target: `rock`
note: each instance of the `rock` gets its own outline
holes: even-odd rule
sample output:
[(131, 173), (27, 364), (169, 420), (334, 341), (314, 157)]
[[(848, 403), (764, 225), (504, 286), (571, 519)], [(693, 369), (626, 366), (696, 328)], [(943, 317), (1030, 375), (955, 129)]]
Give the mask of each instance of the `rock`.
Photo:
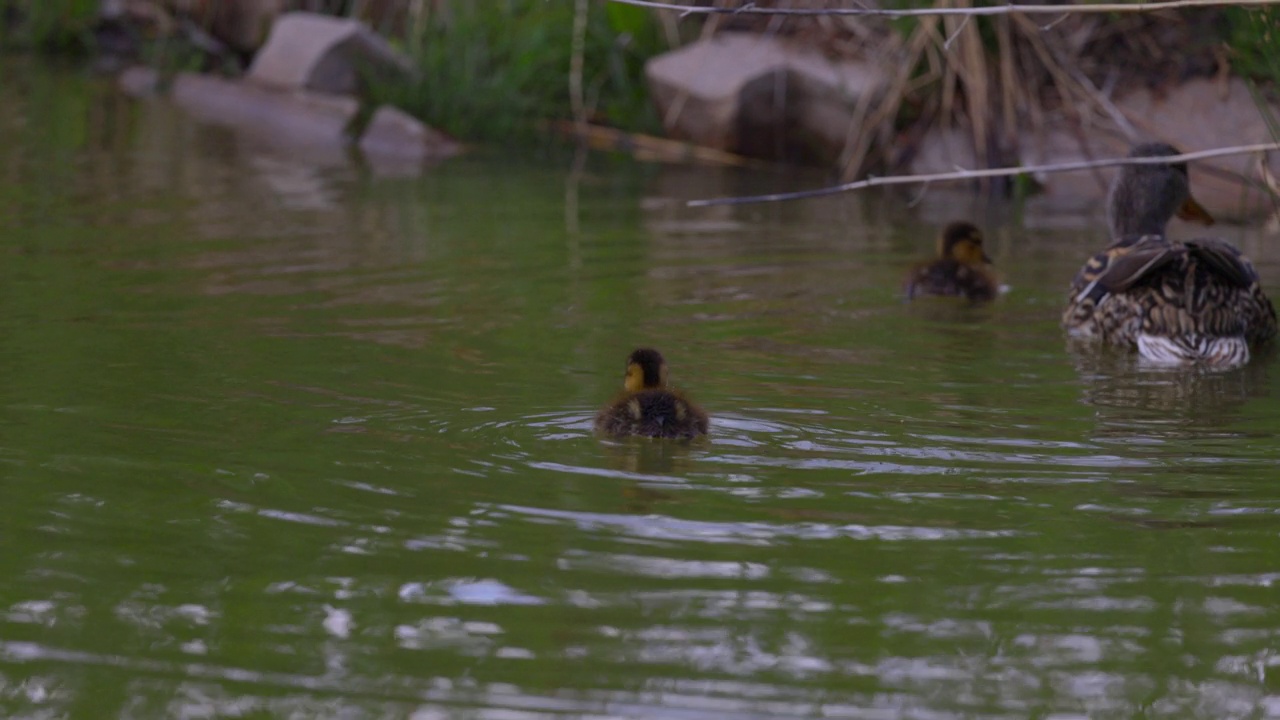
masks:
[(419, 164), (428, 160), (445, 158), (458, 154), (462, 148), (456, 141), (444, 134), (426, 125), (407, 113), (397, 108), (383, 105), (377, 109), (359, 141), (359, 148), (367, 157), (377, 162), (392, 162), (410, 164)]
[(802, 51), (790, 46), (788, 95), (795, 98), (797, 123), (801, 131), (815, 137), (824, 150), (820, 157), (828, 162), (846, 148), (858, 101), (867, 95), (880, 96), (888, 85), (889, 77), (879, 66), (864, 62), (846, 60), (835, 61), (816, 51), (806, 49)]
[(651, 59), (646, 67), (646, 76), (657, 108), (670, 135), (714, 148), (754, 156), (777, 157), (779, 153), (828, 160), (843, 149), (857, 102), (868, 93), (880, 93), (887, 84), (887, 76), (876, 66), (863, 62), (831, 60), (815, 50), (774, 37), (731, 33), (723, 33)]
[(306, 90), (335, 94), (353, 94), (359, 90), (361, 73), (367, 71), (379, 74), (407, 74), (412, 67), (409, 61), (363, 23), (303, 12), (292, 12), (280, 16), (273, 26), (266, 43), (256, 56), (248, 72), (247, 79), (264, 86), (288, 90)]
[[(1116, 104), (1139, 129), (1152, 137), (1170, 142), (1185, 152), (1274, 141), (1264, 113), (1258, 106), (1245, 80), (1233, 78), (1224, 83), (1210, 79), (1194, 79), (1160, 94), (1145, 90), (1133, 93), (1119, 99)], [(1233, 174), (1259, 181), (1257, 154), (1228, 156), (1193, 162), (1190, 169), (1193, 192), (1197, 199), (1216, 216), (1227, 218), (1252, 217), (1265, 210), (1274, 210), (1274, 204), (1269, 193), (1229, 176)], [(1273, 102), (1265, 111), (1273, 117), (1280, 117), (1280, 107)], [(1280, 164), (1273, 159), (1270, 167), (1272, 173), (1280, 173)]]
[(155, 95), (159, 92), (160, 78), (158, 71), (153, 67), (141, 65), (126, 67), (117, 77), (117, 83), (124, 93), (133, 97), (147, 97)]
[[(1028, 166), (1123, 157), (1134, 143), (1153, 139), (1166, 141), (1187, 152), (1240, 145), (1273, 142), (1263, 111), (1259, 109), (1244, 80), (1232, 79), (1225, 83), (1208, 79), (1194, 79), (1159, 94), (1145, 89), (1118, 98), (1114, 103), (1139, 133), (1131, 140), (1111, 126), (1084, 133), (1074, 127), (1072, 118), (1051, 116), (1040, 131), (1024, 131), (1019, 138), (1019, 163)], [(1190, 168), (1193, 195), (1217, 217), (1228, 220), (1251, 219), (1275, 208), (1271, 194), (1257, 186), (1261, 178), (1257, 153), (1192, 162)], [(1101, 169), (1037, 174), (1036, 178), (1045, 192), (1031, 200), (1035, 203), (1082, 210), (1086, 216), (1103, 214), (1099, 199), (1103, 198), (1117, 169)], [(978, 168), (968, 135), (955, 129), (933, 128), (922, 139), (916, 155), (903, 172), (916, 174)], [(1267, 167), (1274, 176), (1280, 177), (1280, 153), (1272, 153)], [(1265, 111), (1280, 118), (1280, 106), (1273, 105)]]
[[(1073, 120), (1059, 115), (1051, 119), (1039, 133), (1023, 132), (1019, 138), (1019, 159), (1021, 165), (1048, 165), (1118, 157), (1122, 157), (1128, 153), (1131, 144), (1115, 133), (1087, 134), (1072, 126)], [(1061, 173), (1035, 173), (1034, 178), (1049, 194), (1095, 198), (1104, 195), (1115, 173), (1115, 168), (1096, 169)]]
[(270, 90), (248, 83), (192, 73), (181, 73), (173, 80), (172, 93), (174, 102), (205, 122), (233, 127), (283, 146), (341, 149), (349, 144), (348, 129), (359, 111), (359, 102), (355, 98), (299, 91), (288, 93)]
[(926, 174), (950, 172), (960, 169), (974, 169), (977, 165), (971, 134), (954, 127), (943, 127), (935, 126), (923, 135), (907, 168), (909, 174)]

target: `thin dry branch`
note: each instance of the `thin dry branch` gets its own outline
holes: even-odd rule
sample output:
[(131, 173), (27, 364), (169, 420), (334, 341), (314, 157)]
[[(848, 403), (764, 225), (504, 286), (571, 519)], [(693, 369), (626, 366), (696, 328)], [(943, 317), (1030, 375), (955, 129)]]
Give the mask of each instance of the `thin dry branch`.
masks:
[(693, 207), (747, 204), (819, 197), (876, 186), (1017, 176), (1022, 174), (1064, 172), (1128, 165), (1186, 162), (1224, 156), (1280, 150), (1280, 142), (1209, 149), (1172, 156), (1133, 158), (1113, 158), (1041, 165), (973, 170), (960, 169), (953, 172), (916, 175), (875, 177), (813, 190), (763, 195), (705, 199), (687, 201), (686, 206)]
[(691, 6), (651, 0), (608, 0), (613, 2), (655, 9), (678, 11), (683, 15), (715, 15), (732, 14), (810, 16), (856, 15), (897, 18), (913, 16), (968, 15), (990, 16), (1010, 14), (1046, 14), (1063, 15), (1083, 13), (1144, 12), (1174, 9), (1225, 6), (1259, 6), (1280, 4), (1280, 0), (1170, 0), (1159, 2), (1108, 3), (1076, 5), (1005, 5), (974, 7), (942, 7), (899, 9), (865, 7), (845, 8), (788, 8), (758, 7), (751, 1), (739, 7)]

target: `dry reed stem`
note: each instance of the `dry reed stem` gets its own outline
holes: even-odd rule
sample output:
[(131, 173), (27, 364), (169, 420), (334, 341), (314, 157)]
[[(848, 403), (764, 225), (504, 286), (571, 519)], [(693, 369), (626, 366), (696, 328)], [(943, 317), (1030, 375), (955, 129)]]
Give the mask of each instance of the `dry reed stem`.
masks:
[(995, 21), (999, 59), (999, 72), (1001, 87), (1001, 112), (1003, 127), (1001, 141), (1002, 149), (1012, 148), (1017, 141), (1013, 131), (1017, 126), (1017, 94), (1020, 84), (1016, 79), (1017, 73), (1014, 63), (1013, 41), (1008, 17), (1001, 17)]
[(764, 168), (770, 167), (769, 163), (759, 160), (686, 142), (621, 131), (610, 127), (564, 120), (549, 121), (547, 127), (564, 136), (577, 140), (594, 149), (607, 151), (626, 152), (640, 160), (679, 163), (693, 161), (724, 166)]
[[(955, 31), (957, 50), (954, 56), (948, 54), (948, 60), (953, 64), (958, 84), (963, 88), (975, 155), (982, 164), (990, 164), (993, 159), (989, 143), (991, 138), (990, 117), (991, 104), (987, 58), (976, 23), (970, 23), (967, 16)], [(955, 16), (950, 16), (943, 19), (950, 24), (956, 24)], [(963, 4), (968, 4), (971, 0), (957, 0)], [(983, 181), (983, 189), (987, 189), (987, 183)]]
[[(1013, 20), (1043, 68), (1049, 73), (1054, 90), (1058, 93), (1060, 106), (1067, 115), (1074, 118), (1073, 133), (1082, 152), (1086, 158), (1093, 158), (1089, 140), (1090, 134), (1084, 130), (1093, 125), (1093, 118), (1080, 109), (1101, 106), (1097, 97), (1075, 77), (1064, 68), (1064, 64), (1042, 38), (1039, 27), (1028, 18), (1014, 15)], [(1101, 185), (1103, 178), (1095, 169), (1094, 177)]]
[(905, 89), (910, 81), (911, 73), (925, 49), (931, 31), (936, 26), (937, 18), (925, 18), (913, 33), (907, 44), (904, 61), (898, 66), (898, 70), (884, 96), (884, 100), (863, 126), (856, 135), (856, 143), (847, 143), (842, 159), (842, 177), (853, 177), (860, 173), (869, 150), (872, 136), (871, 129), (880, 127), (895, 118), (906, 96)]

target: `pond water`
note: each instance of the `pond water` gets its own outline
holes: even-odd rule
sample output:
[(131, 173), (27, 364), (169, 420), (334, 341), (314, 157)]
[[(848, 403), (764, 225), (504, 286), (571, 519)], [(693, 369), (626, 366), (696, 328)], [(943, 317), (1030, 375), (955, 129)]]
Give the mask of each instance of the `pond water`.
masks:
[[(805, 202), (691, 210), (677, 200), (818, 186), (820, 177), (645, 165), (599, 156), (584, 163), (471, 155), (412, 178), (266, 146), (193, 122), (162, 102), (129, 100), (98, 79), (9, 61), (0, 111), (0, 250), (4, 251), (0, 346), (0, 715), (18, 718), (286, 717), (539, 718), (1280, 718), (1280, 454), (1276, 359), (1264, 355), (1242, 370), (1213, 374), (1142, 370), (1123, 357), (1072, 355), (1057, 325), (1066, 282), (1101, 237), (1096, 201), (994, 205), (938, 189), (840, 196)], [(626, 353), (644, 343), (663, 350), (678, 383), (713, 414), (712, 437), (693, 444), (603, 441), (590, 433), (591, 414), (619, 388)], [(992, 306), (901, 302), (898, 283), (910, 262), (931, 252), (935, 227), (956, 216), (979, 221), (1010, 291)], [(1268, 286), (1280, 289), (1280, 248), (1258, 228), (1219, 227), (1255, 259)]]

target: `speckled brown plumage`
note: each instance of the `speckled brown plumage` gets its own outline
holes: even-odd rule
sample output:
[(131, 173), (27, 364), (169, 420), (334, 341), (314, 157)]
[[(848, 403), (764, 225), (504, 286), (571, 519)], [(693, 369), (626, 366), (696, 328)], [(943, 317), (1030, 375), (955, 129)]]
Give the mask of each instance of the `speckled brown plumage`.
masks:
[(994, 299), (998, 294), (998, 281), (982, 246), (982, 233), (971, 223), (958, 221), (948, 224), (940, 233), (936, 259), (919, 264), (910, 270), (904, 284), (904, 292), (908, 300), (924, 295), (962, 297), (976, 302)]
[(1096, 338), (1109, 344), (1138, 349), (1141, 335), (1161, 337), (1181, 348), (1188, 359), (1195, 359), (1212, 339), (1239, 337), (1249, 346), (1257, 346), (1276, 335), (1277, 322), (1275, 310), (1260, 286), (1255, 268), (1238, 250), (1222, 240), (1212, 238), (1176, 243), (1156, 234), (1123, 239), (1089, 259), (1072, 282), (1069, 303), (1062, 322), (1078, 336)]
[[(1234, 366), (1249, 360), (1249, 349), (1270, 340), (1277, 332), (1276, 312), (1261, 287), (1254, 265), (1237, 249), (1222, 239), (1206, 238), (1180, 242), (1167, 239), (1163, 229), (1176, 211), (1212, 223), (1206, 212), (1191, 199), (1185, 164), (1153, 164), (1123, 168), (1108, 197), (1108, 219), (1114, 241), (1087, 261), (1072, 281), (1062, 322), (1072, 336), (1137, 350), (1142, 357), (1164, 363), (1201, 362), (1212, 365)], [(1177, 150), (1162, 143), (1140, 145), (1129, 154), (1133, 157), (1154, 157), (1177, 154)]]
[(656, 350), (641, 348), (629, 355), (624, 381), (624, 392), (595, 416), (594, 425), (596, 431), (610, 436), (619, 437), (634, 435), (659, 438), (688, 439), (707, 434), (710, 421), (706, 413), (684, 397), (681, 393), (668, 387), (666, 380), (667, 373), (665, 361)]

